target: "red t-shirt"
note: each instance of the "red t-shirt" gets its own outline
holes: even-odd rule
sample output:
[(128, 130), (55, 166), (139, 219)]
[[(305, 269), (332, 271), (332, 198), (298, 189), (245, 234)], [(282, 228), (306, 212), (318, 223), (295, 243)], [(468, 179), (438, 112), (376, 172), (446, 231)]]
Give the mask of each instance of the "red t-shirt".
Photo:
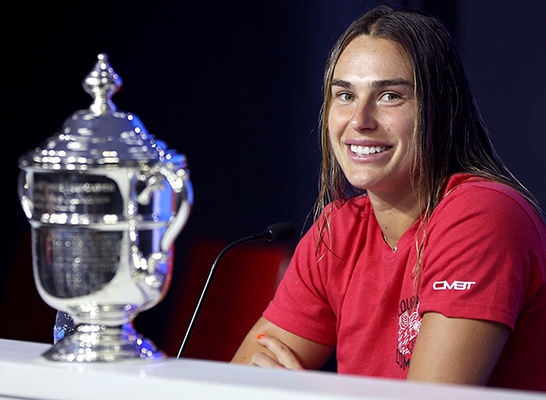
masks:
[(384, 241), (367, 195), (351, 199), (338, 209), (334, 207), (330, 229), (325, 238), (330, 250), (322, 244), (317, 252), (317, 229), (316, 224), (302, 239), (272, 302), (264, 313), (265, 318), (276, 325), (304, 338), (320, 343), (337, 346), (338, 372), (342, 373), (405, 379), (423, 313), (430, 311), (438, 312), (446, 316), (497, 321), (510, 327), (511, 333), (501, 356), (489, 381), (489, 385), (546, 391), (546, 228), (532, 208), (519, 194), (505, 186), (464, 175), (457, 175), (449, 181), (445, 197), (432, 214), (427, 230), (422, 262), (422, 277), (417, 308), (412, 274), (416, 261), (416, 236), (419, 230), (418, 221), (399, 239), (396, 253)]

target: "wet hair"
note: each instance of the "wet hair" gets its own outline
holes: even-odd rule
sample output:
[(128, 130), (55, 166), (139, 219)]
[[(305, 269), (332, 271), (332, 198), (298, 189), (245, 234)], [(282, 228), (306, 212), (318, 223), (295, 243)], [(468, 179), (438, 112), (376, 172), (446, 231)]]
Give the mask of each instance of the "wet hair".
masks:
[(544, 215), (535, 198), (511, 173), (497, 155), (472, 93), (464, 71), (458, 50), (449, 33), (439, 20), (420, 11), (398, 7), (378, 6), (353, 22), (338, 40), (331, 51), (324, 74), (323, 93), (324, 98), (321, 115), (322, 166), (320, 180), (320, 191), (315, 214), (316, 219), (328, 203), (342, 204), (347, 198), (348, 183), (334, 155), (328, 132), (328, 115), (331, 103), (331, 84), (335, 67), (342, 52), (353, 39), (362, 35), (389, 40), (400, 47), (406, 54), (414, 73), (414, 88), (417, 101), (415, 142), (416, 149), (416, 166), (419, 170), (419, 181), (413, 184), (424, 189), (423, 197), (424, 215), (427, 219), (443, 197), (445, 184), (450, 176), (457, 173), (467, 173), (507, 185), (522, 195), (544, 220)]
[(330, 247), (324, 240), (325, 233), (329, 228), (331, 209), (325, 208), (330, 202), (334, 208), (342, 205), (348, 198), (365, 192), (351, 187), (334, 155), (328, 132), (328, 116), (332, 100), (331, 85), (335, 68), (340, 56), (349, 43), (358, 36), (364, 35), (374, 38), (389, 40), (405, 53), (413, 70), (415, 96), (417, 100), (416, 119), (413, 143), (416, 147), (414, 164), (418, 171), (418, 181), (413, 183), (415, 187), (422, 188), (419, 199), (424, 211), (421, 220), (420, 230), (416, 238), (417, 258), (414, 274), (417, 296), (420, 283), (422, 252), (427, 223), (432, 213), (443, 197), (446, 183), (454, 173), (469, 173), (481, 179), (488, 179), (509, 186), (522, 195), (531, 205), (540, 217), (544, 218), (544, 214), (533, 195), (515, 178), (497, 155), (468, 83), (457, 47), (445, 27), (439, 20), (420, 11), (398, 7), (378, 6), (353, 22), (338, 40), (331, 51), (324, 74), (323, 93), (324, 100), (321, 112), (321, 131), (322, 161), (319, 197), (315, 206), (315, 218), (320, 224), (317, 246), (317, 254), (321, 244)]

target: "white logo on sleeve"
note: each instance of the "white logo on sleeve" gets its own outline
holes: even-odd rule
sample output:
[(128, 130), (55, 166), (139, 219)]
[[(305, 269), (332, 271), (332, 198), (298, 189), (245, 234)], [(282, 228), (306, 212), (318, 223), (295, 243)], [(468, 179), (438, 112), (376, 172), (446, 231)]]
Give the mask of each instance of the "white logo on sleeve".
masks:
[(472, 286), (473, 285), (477, 283), (475, 282), (457, 281), (453, 281), (451, 284), (447, 281), (437, 281), (433, 283), (433, 289), (436, 290), (470, 290)]

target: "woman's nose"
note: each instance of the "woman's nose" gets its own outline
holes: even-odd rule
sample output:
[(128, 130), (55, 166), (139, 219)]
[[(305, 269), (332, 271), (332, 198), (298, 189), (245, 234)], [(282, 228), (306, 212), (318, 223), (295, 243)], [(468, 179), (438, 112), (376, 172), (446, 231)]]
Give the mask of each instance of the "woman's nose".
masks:
[(374, 106), (372, 102), (368, 101), (363, 101), (358, 104), (352, 117), (350, 122), (351, 126), (354, 130), (359, 131), (374, 130), (377, 126), (376, 111)]

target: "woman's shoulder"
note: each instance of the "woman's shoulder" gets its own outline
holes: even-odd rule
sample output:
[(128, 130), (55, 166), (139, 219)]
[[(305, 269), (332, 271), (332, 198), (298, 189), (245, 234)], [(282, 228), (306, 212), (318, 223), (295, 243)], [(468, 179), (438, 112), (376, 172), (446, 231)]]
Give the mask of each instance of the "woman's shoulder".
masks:
[(490, 201), (495, 199), (499, 200), (504, 199), (509, 199), (526, 209), (533, 209), (523, 196), (514, 189), (505, 184), (481, 177), (468, 174), (456, 174), (450, 178), (446, 185), (444, 193), (443, 199), (449, 199), (465, 197), (474, 203), (477, 201)]
[(321, 238), (325, 241), (329, 243), (331, 238), (336, 238), (336, 243), (339, 244), (341, 238), (345, 238), (350, 235), (359, 234), (368, 230), (370, 219), (375, 220), (371, 204), (368, 195), (362, 195), (357, 197), (353, 197), (342, 201), (336, 201), (328, 204), (313, 225), (310, 234), (314, 236), (314, 240), (322, 241)]
[[(460, 173), (452, 176), (448, 179), (444, 193), (444, 198), (454, 192), (467, 195), (472, 192), (483, 192), (483, 189), (488, 189), (492, 191), (518, 200), (525, 200), (521, 194), (520, 194), (514, 189), (505, 184), (486, 178), (469, 174)], [(495, 195), (493, 192), (491, 195)]]
[(501, 220), (505, 222), (526, 220), (533, 223), (542, 230), (544, 223), (527, 200), (516, 190), (504, 184), (480, 177), (467, 174), (457, 174), (450, 178), (446, 186), (443, 198), (433, 214), (451, 215), (451, 217), (461, 220), (462, 218), (480, 215), (489, 217), (492, 224), (494, 220)]
[(343, 200), (338, 200), (327, 205), (323, 213), (330, 214), (338, 218), (345, 217), (353, 217), (360, 218), (370, 214), (372, 211), (371, 204), (368, 196), (366, 194), (362, 195)]

